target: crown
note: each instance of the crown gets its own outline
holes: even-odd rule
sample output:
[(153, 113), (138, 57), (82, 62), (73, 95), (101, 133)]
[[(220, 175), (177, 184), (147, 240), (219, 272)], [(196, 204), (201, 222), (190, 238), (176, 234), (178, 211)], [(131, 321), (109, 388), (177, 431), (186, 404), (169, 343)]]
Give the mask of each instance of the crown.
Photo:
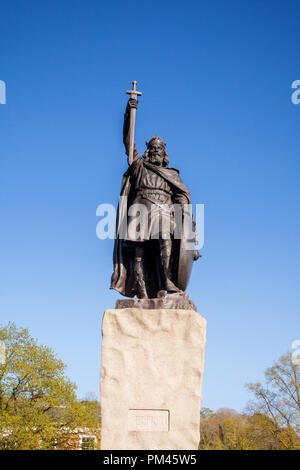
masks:
[(161, 143), (164, 147), (166, 147), (166, 143), (164, 142), (163, 141), (159, 136), (156, 135), (154, 136), (148, 141), (146, 141), (146, 145), (148, 149), (152, 143), (157, 142)]

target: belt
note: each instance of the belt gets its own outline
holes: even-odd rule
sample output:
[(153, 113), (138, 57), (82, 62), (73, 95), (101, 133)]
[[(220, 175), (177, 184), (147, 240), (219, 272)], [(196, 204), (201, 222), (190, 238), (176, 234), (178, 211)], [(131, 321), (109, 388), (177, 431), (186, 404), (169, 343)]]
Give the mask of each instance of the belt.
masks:
[(152, 190), (150, 189), (140, 189), (138, 192), (139, 195), (151, 201), (151, 202), (165, 204), (167, 203), (170, 204), (172, 203), (171, 194), (163, 190), (157, 189)]

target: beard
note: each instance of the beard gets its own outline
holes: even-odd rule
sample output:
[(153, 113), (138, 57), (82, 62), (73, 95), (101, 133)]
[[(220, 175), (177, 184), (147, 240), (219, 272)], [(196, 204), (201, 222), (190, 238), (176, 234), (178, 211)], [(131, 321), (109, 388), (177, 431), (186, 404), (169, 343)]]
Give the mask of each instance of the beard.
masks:
[(158, 165), (162, 164), (163, 160), (163, 156), (162, 158), (161, 156), (157, 154), (158, 155), (151, 155), (149, 159), (150, 161), (150, 163)]

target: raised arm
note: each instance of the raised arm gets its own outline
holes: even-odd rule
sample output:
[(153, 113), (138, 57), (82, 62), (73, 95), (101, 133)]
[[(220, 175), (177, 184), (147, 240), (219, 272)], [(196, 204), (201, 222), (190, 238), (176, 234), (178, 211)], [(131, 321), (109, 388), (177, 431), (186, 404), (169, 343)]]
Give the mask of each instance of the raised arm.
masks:
[[(124, 116), (123, 133), (123, 142), (125, 147), (126, 155), (129, 156), (130, 138), (130, 119), (131, 111), (130, 113), (131, 108), (133, 108), (137, 109), (138, 101), (135, 99), (130, 98), (128, 101)], [(134, 161), (138, 158), (140, 158), (140, 156), (136, 148), (136, 144), (134, 141), (133, 161)]]

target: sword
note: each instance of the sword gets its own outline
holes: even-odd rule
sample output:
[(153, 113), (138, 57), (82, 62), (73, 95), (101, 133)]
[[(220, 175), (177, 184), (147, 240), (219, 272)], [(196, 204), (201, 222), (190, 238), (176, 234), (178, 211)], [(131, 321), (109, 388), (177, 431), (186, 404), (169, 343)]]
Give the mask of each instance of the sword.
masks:
[[(129, 144), (129, 150), (128, 161), (129, 165), (131, 165), (133, 161), (134, 141), (135, 125), (136, 113), (136, 109), (131, 107), (130, 112), (130, 128), (129, 135), (130, 133)], [(137, 81), (132, 81), (133, 89), (131, 90), (127, 90), (126, 93), (131, 95), (130, 98), (136, 100), (137, 96), (141, 96), (143, 94), (142, 93), (136, 90)]]

